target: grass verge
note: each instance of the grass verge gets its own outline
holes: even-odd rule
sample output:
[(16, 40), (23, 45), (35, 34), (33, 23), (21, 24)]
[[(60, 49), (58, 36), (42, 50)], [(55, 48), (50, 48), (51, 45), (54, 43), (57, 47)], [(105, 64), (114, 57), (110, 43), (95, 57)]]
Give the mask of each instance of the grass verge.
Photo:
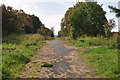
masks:
[(12, 34), (12, 35), (5, 37), (3, 37), (2, 52), (2, 78), (15, 78), (19, 77), (19, 75), (23, 69), (23, 67), (26, 63), (30, 61), (30, 57), (34, 55), (36, 51), (40, 49), (46, 41), (44, 37), (38, 34), (32, 34), (18, 35)]
[(97, 75), (102, 78), (116, 78), (120, 77), (120, 71), (118, 71), (118, 49), (115, 47), (117, 46), (116, 39), (110, 38), (109, 39), (101, 37), (80, 37), (82, 38), (78, 38), (77, 40), (70, 40), (68, 44), (67, 42), (67, 45), (72, 46), (81, 47), (81, 49), (85, 49), (86, 47), (97, 46), (99, 47), (97, 48), (95, 48), (83, 51), (83, 50), (78, 51), (83, 58), (83, 59), (87, 59), (87, 62), (84, 62), (89, 65), (87, 66), (93, 67), (95, 69), (95, 73), (93, 74)]
[(120, 77), (120, 75), (118, 69), (118, 50), (116, 49), (109, 49), (105, 47), (98, 47), (100, 48), (96, 48), (84, 51), (83, 52), (79, 51), (81, 56), (83, 56), (85, 60), (86, 58), (87, 60), (88, 66), (96, 68), (95, 69), (95, 73), (93, 74), (97, 75), (102, 78), (116, 78)]

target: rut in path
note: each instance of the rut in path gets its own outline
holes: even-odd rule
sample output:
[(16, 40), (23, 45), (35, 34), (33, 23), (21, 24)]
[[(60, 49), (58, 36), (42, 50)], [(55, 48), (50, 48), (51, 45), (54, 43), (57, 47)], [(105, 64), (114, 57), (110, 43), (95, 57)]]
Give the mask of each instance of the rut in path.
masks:
[[(79, 48), (65, 45), (65, 43), (58, 39), (56, 39), (50, 42), (48, 42), (48, 44), (42, 47), (40, 51), (34, 56), (32, 57), (30, 62), (27, 65), (26, 63), (25, 70), (21, 73), (20, 77), (23, 78), (96, 78), (96, 76), (91, 73), (93, 73), (93, 69), (90, 68), (83, 63), (82, 62), (80, 59), (81, 56), (75, 51), (79, 50)], [(42, 62), (46, 62), (54, 64), (53, 65), (53, 67), (41, 67)]]

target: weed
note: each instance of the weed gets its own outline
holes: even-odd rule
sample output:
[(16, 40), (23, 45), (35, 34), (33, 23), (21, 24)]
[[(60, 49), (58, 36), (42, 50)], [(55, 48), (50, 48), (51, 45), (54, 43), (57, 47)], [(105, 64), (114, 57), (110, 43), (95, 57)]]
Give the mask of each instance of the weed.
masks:
[(43, 67), (52, 67), (54, 65), (46, 62), (45, 62), (40, 66)]

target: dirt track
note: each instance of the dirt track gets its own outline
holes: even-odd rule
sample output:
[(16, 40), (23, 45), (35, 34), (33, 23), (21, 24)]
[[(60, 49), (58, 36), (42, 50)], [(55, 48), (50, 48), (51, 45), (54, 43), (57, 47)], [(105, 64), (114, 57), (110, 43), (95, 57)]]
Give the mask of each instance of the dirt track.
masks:
[[(97, 76), (92, 75), (93, 71), (94, 70), (90, 68), (85, 65), (80, 59), (81, 56), (75, 51), (79, 50), (79, 48), (71, 46), (66, 46), (64, 42), (58, 39), (56, 39), (50, 42), (48, 42), (48, 44), (42, 47), (40, 51), (34, 56), (32, 57), (30, 62), (27, 65), (26, 63), (25, 70), (21, 73), (20, 77), (23, 78), (94, 78)], [(54, 64), (53, 65), (53, 67), (41, 67), (42, 62), (46, 62)]]

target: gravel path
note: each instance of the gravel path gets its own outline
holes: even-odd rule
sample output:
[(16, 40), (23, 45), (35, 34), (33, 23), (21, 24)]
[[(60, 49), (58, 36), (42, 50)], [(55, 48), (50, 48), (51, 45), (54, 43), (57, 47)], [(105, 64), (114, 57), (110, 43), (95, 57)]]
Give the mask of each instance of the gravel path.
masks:
[[(56, 38), (56, 39), (50, 42), (48, 42), (48, 45), (43, 46), (39, 52), (34, 56), (32, 57), (30, 62), (27, 65), (26, 63), (25, 70), (21, 73), (20, 77), (23, 78), (96, 78), (96, 76), (92, 75), (92, 74), (94, 70), (85, 65), (80, 59), (81, 56), (75, 51), (79, 50), (79, 48), (71, 46), (66, 46), (64, 42)], [(42, 62), (46, 62), (54, 64), (53, 65), (53, 67), (41, 67)]]

